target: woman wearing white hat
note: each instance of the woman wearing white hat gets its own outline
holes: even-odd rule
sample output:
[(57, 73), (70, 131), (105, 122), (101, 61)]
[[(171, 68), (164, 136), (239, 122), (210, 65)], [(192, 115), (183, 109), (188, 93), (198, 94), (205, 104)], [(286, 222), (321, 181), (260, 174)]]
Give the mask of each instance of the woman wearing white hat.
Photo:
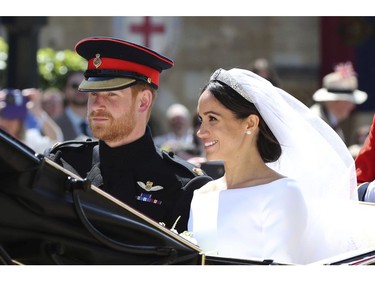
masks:
[(335, 71), (326, 75), (323, 79), (323, 87), (315, 92), (312, 97), (315, 102), (311, 109), (334, 129), (345, 142), (345, 137), (340, 124), (349, 117), (357, 105), (364, 103), (367, 99), (367, 93), (362, 91), (358, 90), (358, 82), (352, 64), (349, 62), (339, 64), (335, 67)]

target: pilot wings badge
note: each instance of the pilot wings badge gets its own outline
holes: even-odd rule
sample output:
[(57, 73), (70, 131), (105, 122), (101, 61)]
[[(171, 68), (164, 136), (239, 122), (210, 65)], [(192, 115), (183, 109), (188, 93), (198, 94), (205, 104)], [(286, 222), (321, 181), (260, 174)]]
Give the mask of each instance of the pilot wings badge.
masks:
[(147, 181), (146, 184), (140, 181), (138, 181), (137, 184), (142, 188), (147, 191), (156, 191), (164, 189), (165, 188), (159, 185), (153, 186), (153, 182), (151, 181)]

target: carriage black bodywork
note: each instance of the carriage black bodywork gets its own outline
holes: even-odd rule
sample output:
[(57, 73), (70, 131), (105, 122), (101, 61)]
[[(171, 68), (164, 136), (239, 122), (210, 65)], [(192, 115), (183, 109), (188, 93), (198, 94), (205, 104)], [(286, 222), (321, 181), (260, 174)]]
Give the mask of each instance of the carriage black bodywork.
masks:
[[(32, 150), (0, 129), (0, 264), (49, 265), (185, 265), (278, 265), (277, 261), (269, 260), (244, 260), (215, 257), (204, 255), (198, 246), (112, 197), (85, 180), (76, 176), (42, 155), (38, 155)], [(372, 264), (375, 258), (375, 250), (349, 256), (344, 259), (331, 261), (325, 264)]]

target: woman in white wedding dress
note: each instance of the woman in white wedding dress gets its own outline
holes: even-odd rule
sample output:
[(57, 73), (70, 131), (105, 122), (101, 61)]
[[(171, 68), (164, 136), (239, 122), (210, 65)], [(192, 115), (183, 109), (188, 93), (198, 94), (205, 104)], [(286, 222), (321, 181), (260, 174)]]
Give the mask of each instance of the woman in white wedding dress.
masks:
[(354, 162), (347, 148), (340, 138), (325, 122), (315, 115), (304, 105), (292, 96), (250, 71), (236, 68), (229, 70), (219, 69), (211, 77), (209, 82), (203, 90), (198, 102), (198, 113), (202, 122), (197, 134), (203, 141), (207, 160), (224, 160), (225, 176), (210, 182), (195, 192), (191, 205), (191, 213), (189, 221), (189, 230), (205, 254), (233, 258), (260, 260), (273, 260), (280, 263), (307, 264), (350, 251), (374, 246), (375, 234), (374, 227), (369, 227), (362, 219), (363, 214), (375, 216), (375, 207), (359, 207), (356, 185)]

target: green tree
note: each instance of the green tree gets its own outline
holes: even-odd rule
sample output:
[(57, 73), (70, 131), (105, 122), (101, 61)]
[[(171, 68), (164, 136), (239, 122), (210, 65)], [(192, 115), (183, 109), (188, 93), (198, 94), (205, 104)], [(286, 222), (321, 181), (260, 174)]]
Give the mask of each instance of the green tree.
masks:
[(85, 70), (87, 65), (87, 61), (73, 51), (70, 50), (56, 51), (50, 48), (38, 49), (37, 57), (40, 79), (40, 87), (44, 89), (50, 87), (56, 87), (60, 89), (62, 88), (63, 78), (69, 70), (70, 71)]
[(4, 85), (5, 81), (5, 79), (6, 63), (8, 55), (8, 46), (6, 42), (0, 36), (0, 85)]
[[(45, 89), (50, 87), (54, 87), (62, 89), (63, 78), (68, 71), (85, 70), (87, 65), (87, 61), (72, 50), (61, 50), (57, 51), (51, 48), (40, 48), (37, 53), (37, 59), (39, 75), (39, 82), (40, 88)], [(0, 37), (0, 85), (5, 85), (5, 76), (7, 64), (8, 52), (8, 46), (5, 40)]]

